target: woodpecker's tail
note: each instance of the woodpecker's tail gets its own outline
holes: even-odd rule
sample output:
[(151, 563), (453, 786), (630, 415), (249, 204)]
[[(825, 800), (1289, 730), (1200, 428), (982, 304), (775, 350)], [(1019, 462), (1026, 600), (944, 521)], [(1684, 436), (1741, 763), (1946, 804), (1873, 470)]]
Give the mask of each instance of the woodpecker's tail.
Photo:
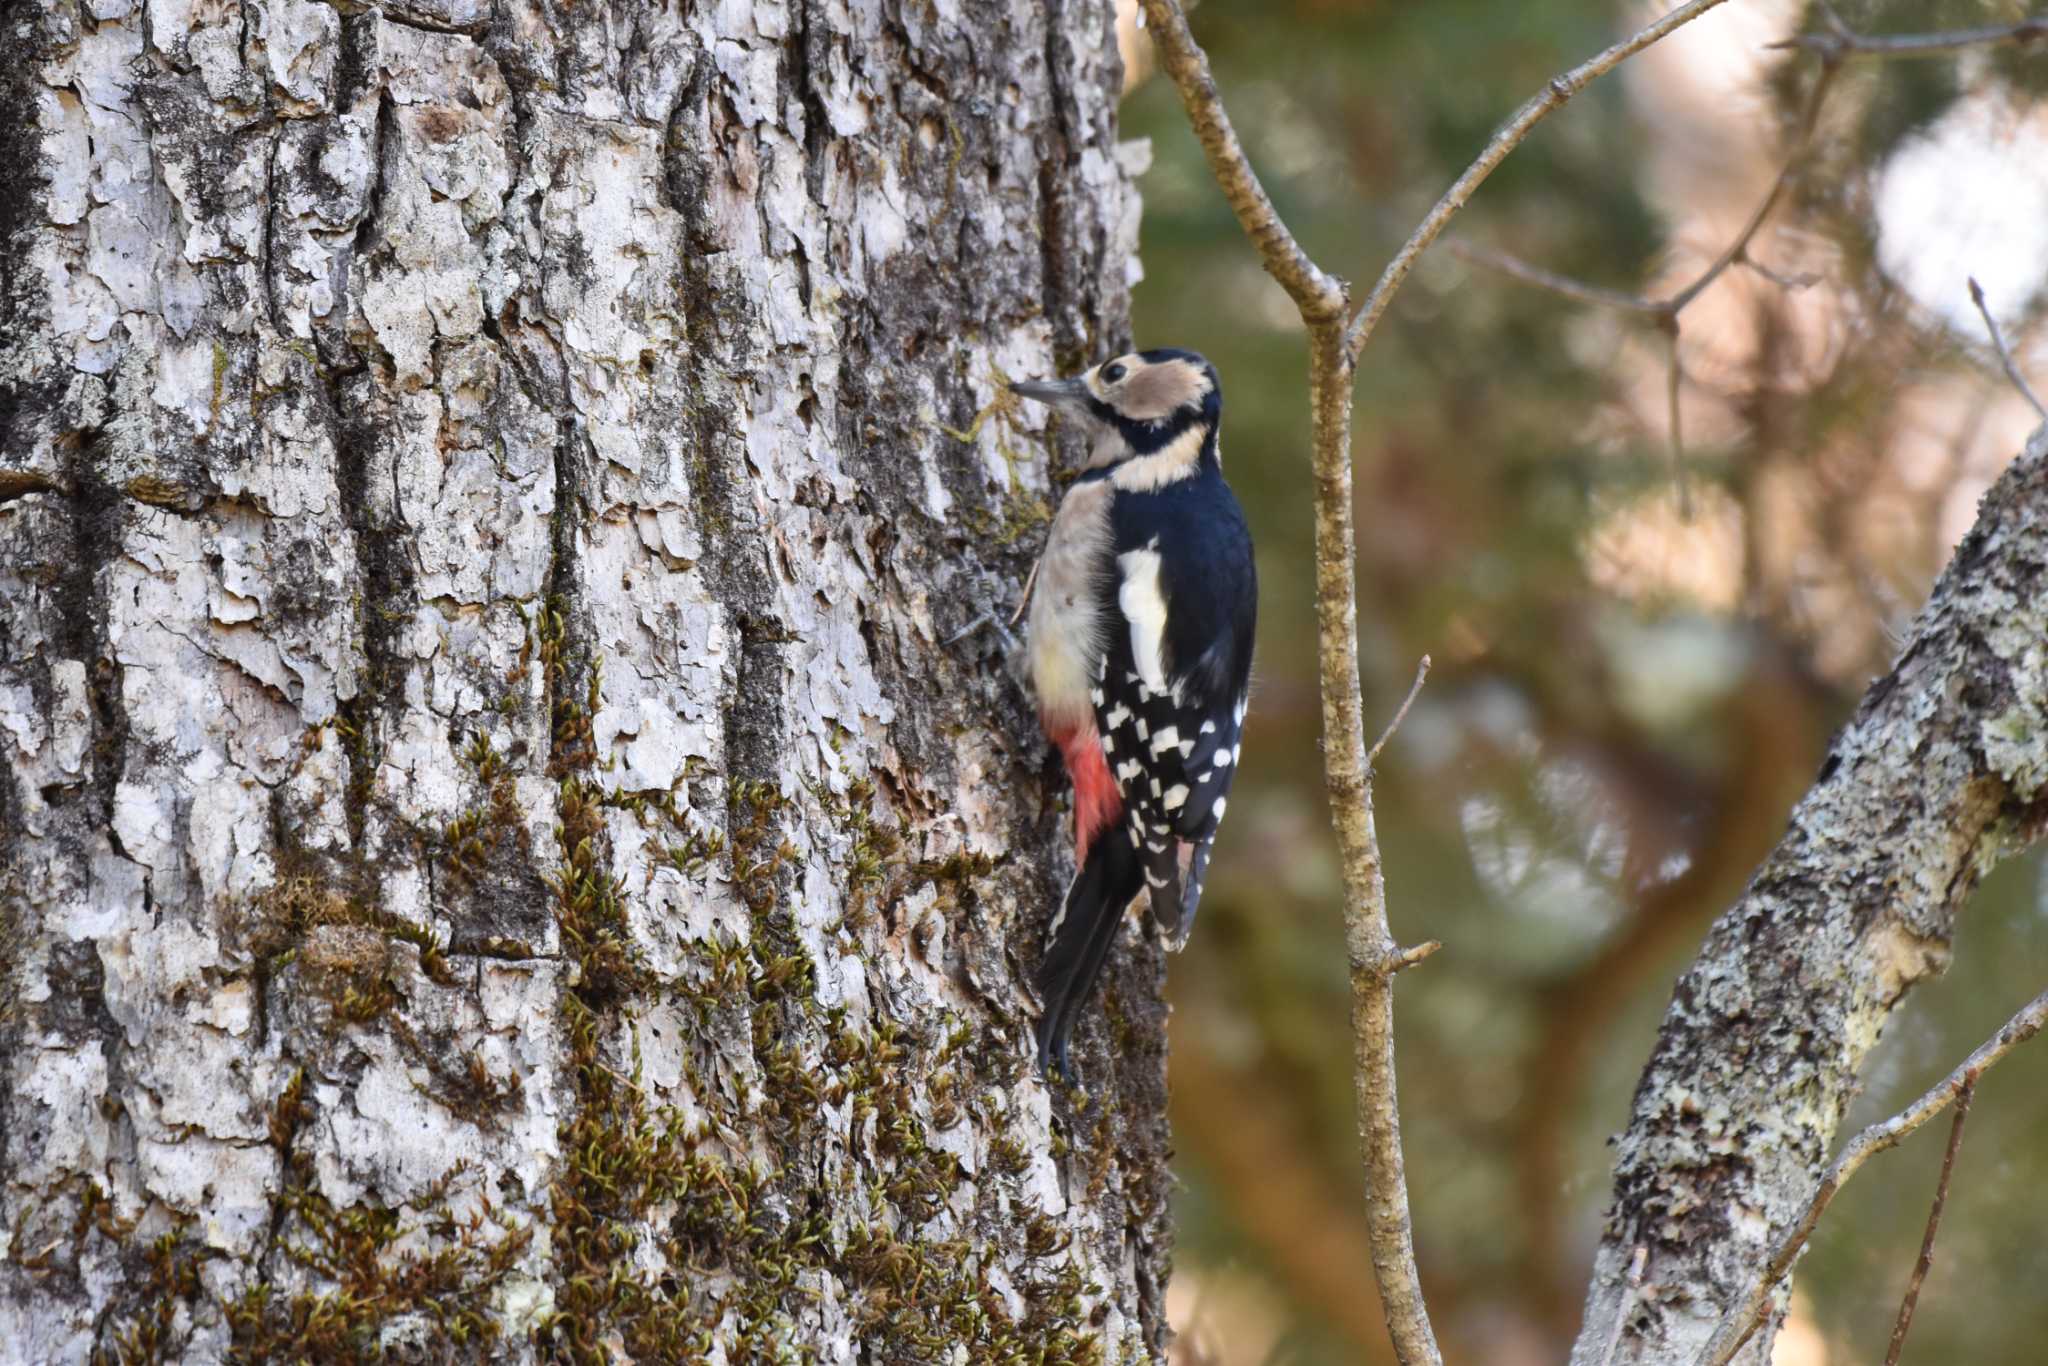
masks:
[(1091, 996), (1108, 955), (1115, 942), (1128, 904), (1145, 884), (1138, 853), (1123, 830), (1110, 830), (1094, 841), (1055, 918), (1036, 982), (1044, 1009), (1036, 1030), (1040, 1069), (1056, 1069), (1071, 1081), (1068, 1059), (1068, 1039), (1081, 1009)]
[(1169, 947), (1176, 951), (1184, 947), (1194, 922), (1213, 845), (1213, 836), (1181, 847), (1186, 866), (1182, 872), (1183, 896), (1174, 922), (1166, 925)]

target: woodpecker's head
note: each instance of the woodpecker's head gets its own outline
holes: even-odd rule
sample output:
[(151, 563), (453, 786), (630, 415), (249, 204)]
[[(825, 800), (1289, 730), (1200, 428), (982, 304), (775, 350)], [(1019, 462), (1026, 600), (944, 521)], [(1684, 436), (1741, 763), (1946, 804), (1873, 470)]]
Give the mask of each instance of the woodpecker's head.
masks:
[(1190, 469), (1202, 456), (1215, 457), (1214, 438), (1221, 411), (1220, 388), (1214, 368), (1200, 354), (1172, 347), (1120, 355), (1068, 380), (1016, 382), (1010, 388), (1021, 397), (1043, 402), (1084, 419), (1096, 433), (1088, 468), (1116, 464), (1137, 457), (1179, 454)]

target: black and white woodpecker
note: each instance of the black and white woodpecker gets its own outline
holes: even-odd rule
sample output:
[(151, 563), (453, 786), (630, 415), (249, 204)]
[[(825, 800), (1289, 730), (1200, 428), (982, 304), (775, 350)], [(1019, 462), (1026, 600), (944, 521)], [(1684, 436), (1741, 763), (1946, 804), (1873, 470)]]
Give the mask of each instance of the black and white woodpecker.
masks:
[(1141, 889), (1174, 948), (1184, 943), (1195, 914), (1209, 855), (1240, 755), (1256, 614), (1256, 582), (1250, 537), (1238, 502), (1222, 476), (1218, 440), (1222, 398), (1214, 368), (1200, 355), (1175, 348), (1117, 356), (1070, 380), (1015, 383), (1013, 391), (1083, 420), (1093, 440), (1085, 466), (1061, 502), (1038, 568), (1029, 623), (1029, 656), (1043, 727), (1063, 755), (1074, 790), (1077, 873), (1051, 923), (1038, 983), (1044, 1010), (1036, 1031), (1039, 1063), (1070, 1078), (1068, 1039), (1119, 933), (1126, 909)]

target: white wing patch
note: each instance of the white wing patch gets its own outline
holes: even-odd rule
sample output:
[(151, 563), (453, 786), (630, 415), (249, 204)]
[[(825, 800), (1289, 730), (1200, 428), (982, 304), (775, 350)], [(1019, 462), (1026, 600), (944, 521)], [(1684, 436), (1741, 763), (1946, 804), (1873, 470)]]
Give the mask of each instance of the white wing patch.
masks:
[(1119, 607), (1129, 626), (1133, 657), (1141, 682), (1155, 692), (1164, 694), (1168, 690), (1162, 649), (1168, 611), (1159, 582), (1160, 555), (1156, 552), (1156, 539), (1147, 548), (1125, 552), (1117, 557), (1122, 576), (1118, 597)]

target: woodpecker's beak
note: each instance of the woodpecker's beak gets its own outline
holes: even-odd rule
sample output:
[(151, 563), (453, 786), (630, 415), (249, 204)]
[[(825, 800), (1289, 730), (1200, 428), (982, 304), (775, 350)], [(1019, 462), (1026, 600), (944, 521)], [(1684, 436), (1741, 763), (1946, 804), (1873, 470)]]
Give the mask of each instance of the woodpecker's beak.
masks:
[(1054, 407), (1071, 411), (1084, 411), (1092, 395), (1083, 379), (1077, 377), (1065, 380), (1021, 381), (1010, 384), (1011, 391), (1020, 397), (1045, 403)]

